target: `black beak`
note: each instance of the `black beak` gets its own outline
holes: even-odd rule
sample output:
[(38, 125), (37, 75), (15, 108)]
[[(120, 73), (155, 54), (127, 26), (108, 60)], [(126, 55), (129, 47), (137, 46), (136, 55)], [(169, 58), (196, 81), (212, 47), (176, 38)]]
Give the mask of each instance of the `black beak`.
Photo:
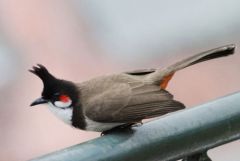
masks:
[(35, 106), (35, 105), (47, 103), (48, 101), (42, 98), (39, 98), (37, 99), (33, 102), (32, 102), (30, 106)]

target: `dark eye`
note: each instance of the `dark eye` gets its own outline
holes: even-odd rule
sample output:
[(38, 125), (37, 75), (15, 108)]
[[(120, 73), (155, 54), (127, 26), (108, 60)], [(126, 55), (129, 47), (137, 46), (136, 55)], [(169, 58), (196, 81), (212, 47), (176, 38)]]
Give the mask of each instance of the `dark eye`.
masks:
[(54, 96), (59, 96), (61, 94), (57, 92), (58, 93), (54, 93)]

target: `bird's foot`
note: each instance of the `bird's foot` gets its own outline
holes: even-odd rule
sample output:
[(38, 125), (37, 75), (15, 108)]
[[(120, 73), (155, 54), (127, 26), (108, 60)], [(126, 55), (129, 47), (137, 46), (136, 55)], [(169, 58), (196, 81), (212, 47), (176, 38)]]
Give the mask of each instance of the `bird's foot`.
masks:
[[(124, 124), (113, 128), (102, 132), (101, 135), (101, 136), (109, 134), (113, 132), (120, 131), (124, 129), (124, 130), (127, 129), (132, 129), (130, 128), (134, 126), (137, 124), (135, 123), (127, 123), (129, 124)], [(142, 123), (140, 125), (136, 125), (139, 126), (143, 124)]]
[(203, 153), (199, 153), (189, 156), (188, 156), (181, 161), (212, 161), (207, 154), (207, 152), (201, 152)]
[(141, 121), (136, 123), (135, 123), (130, 126), (134, 127), (138, 127), (143, 125), (143, 122)]

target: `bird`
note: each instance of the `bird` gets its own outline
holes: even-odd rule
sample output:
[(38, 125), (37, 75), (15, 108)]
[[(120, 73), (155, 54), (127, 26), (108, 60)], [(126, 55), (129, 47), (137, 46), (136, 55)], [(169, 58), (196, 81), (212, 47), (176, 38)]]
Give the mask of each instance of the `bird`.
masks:
[(180, 70), (195, 64), (213, 59), (227, 56), (233, 54), (235, 49), (235, 45), (230, 44), (193, 55), (164, 68), (136, 70), (114, 74), (99, 76), (84, 82), (79, 83), (57, 78), (50, 73), (45, 66), (38, 64), (32, 67), (29, 71), (39, 77), (43, 83), (43, 89), (41, 95), (41, 97), (32, 102), (30, 106), (33, 106), (41, 104), (47, 104), (51, 112), (66, 123), (76, 128), (87, 131), (92, 131), (106, 133), (112, 130), (120, 127), (131, 126), (138, 123), (141, 123), (143, 119), (148, 119), (158, 117), (168, 113), (184, 109), (185, 105), (179, 101), (175, 100), (172, 94), (166, 90), (167, 85), (175, 73)]

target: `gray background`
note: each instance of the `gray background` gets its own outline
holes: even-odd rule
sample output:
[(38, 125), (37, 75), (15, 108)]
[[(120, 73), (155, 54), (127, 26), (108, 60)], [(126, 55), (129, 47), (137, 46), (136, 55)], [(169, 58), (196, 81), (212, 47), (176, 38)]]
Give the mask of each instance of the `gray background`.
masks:
[[(164, 1), (158, 0), (127, 0), (116, 1), (106, 0), (87, 0), (83, 1), (71, 0), (67, 1), (61, 0), (42, 1), (38, 0), (0, 0), (0, 88), (1, 94), (0, 131), (0, 160), (16, 161), (25, 160), (98, 137), (99, 133), (81, 131), (67, 126), (52, 115), (45, 106), (38, 106), (30, 108), (29, 104), (41, 94), (42, 86), (40, 80), (27, 71), (31, 66), (40, 63), (48, 67), (50, 71), (58, 77), (78, 82), (92, 78), (99, 75), (141, 68), (148, 68), (161, 67), (172, 63), (189, 55), (226, 44), (234, 43), (239, 47), (240, 33), (240, 2), (236, 0), (204, 0), (200, 1), (184, 0), (180, 1), (174, 0)], [(203, 103), (239, 90), (240, 74), (239, 76), (240, 62), (239, 50), (234, 56), (197, 65), (177, 73), (170, 83), (168, 89), (179, 100), (183, 102), (189, 107)], [(239, 150), (240, 146), (239, 141), (209, 151), (213, 161), (235, 161), (240, 160)]]

